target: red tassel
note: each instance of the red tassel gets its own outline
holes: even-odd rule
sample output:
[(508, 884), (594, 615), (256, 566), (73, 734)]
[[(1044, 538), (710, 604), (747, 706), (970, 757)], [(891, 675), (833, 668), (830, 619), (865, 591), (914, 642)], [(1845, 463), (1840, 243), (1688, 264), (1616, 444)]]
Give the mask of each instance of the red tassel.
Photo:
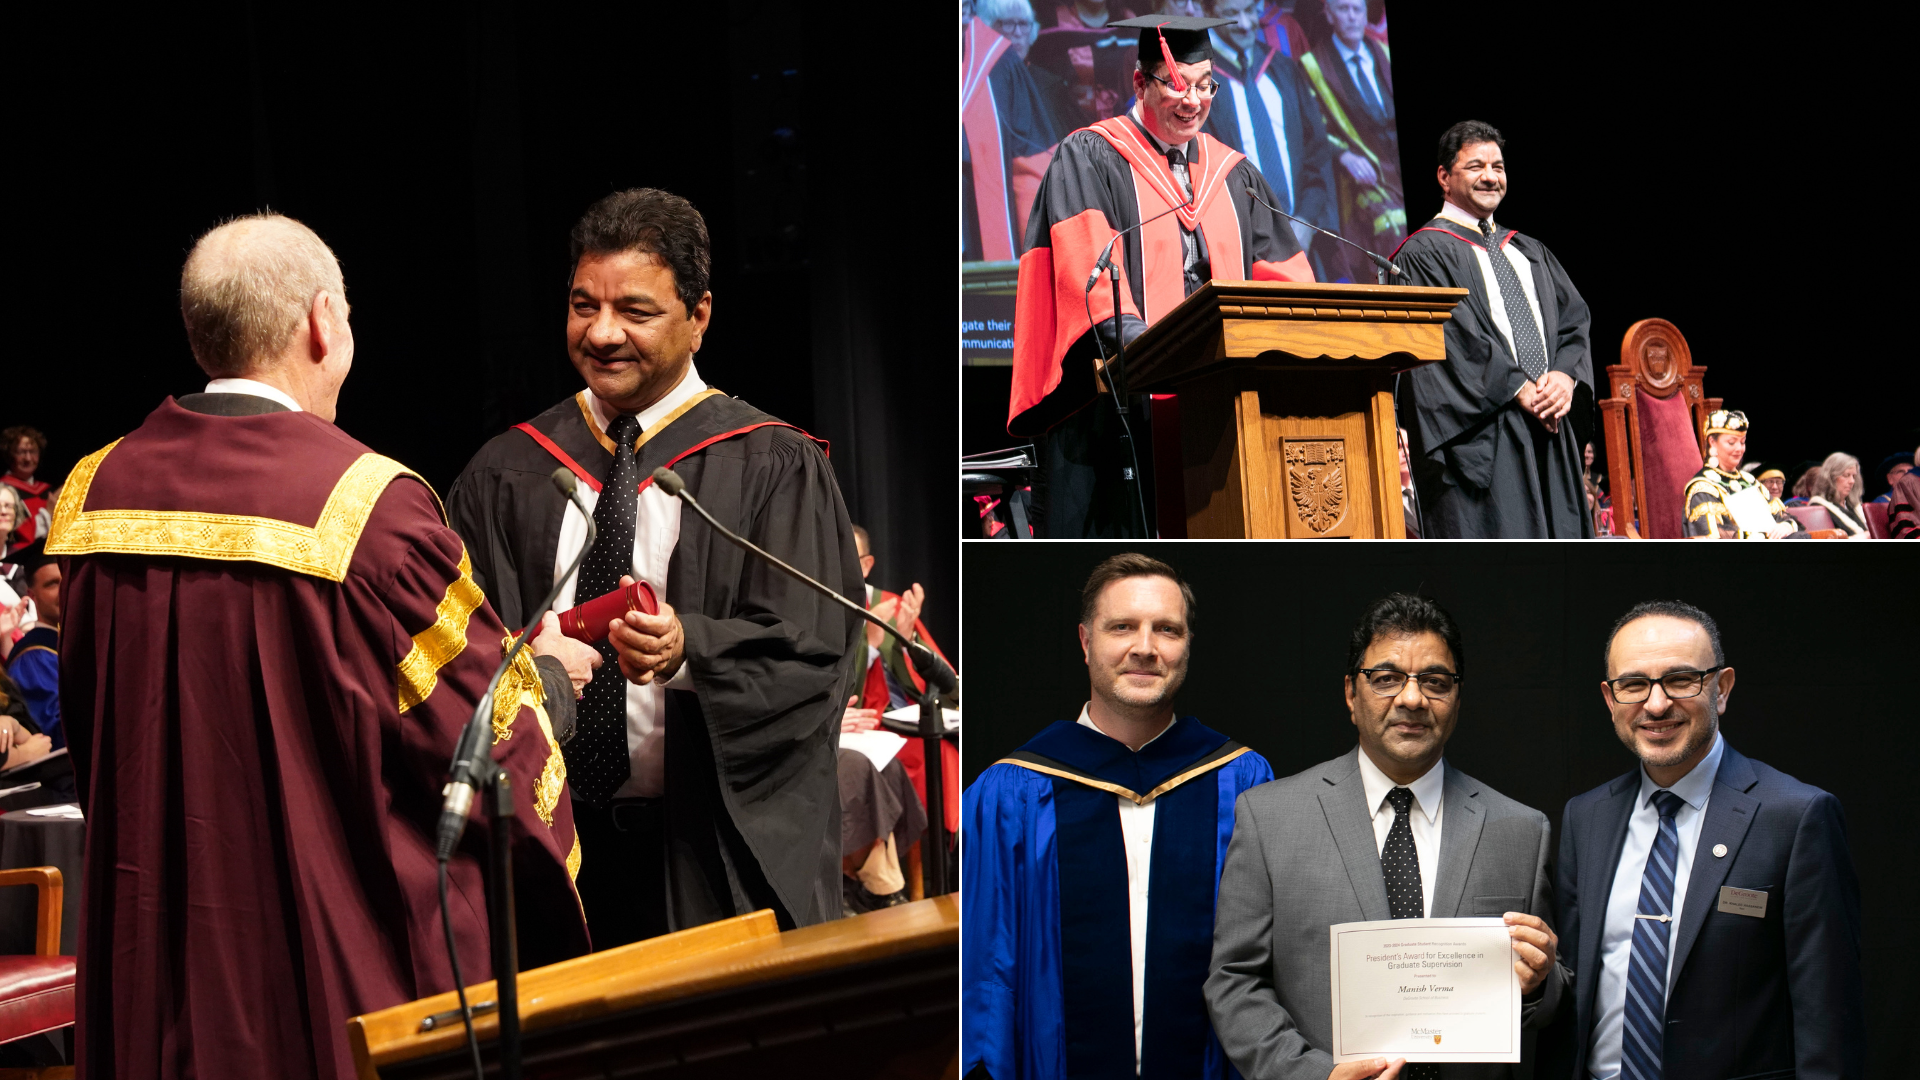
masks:
[[(1164, 36), (1164, 31), (1156, 26), (1160, 47), (1168, 72), (1168, 77), (1167, 81), (1174, 92), (1178, 94), (1184, 94), (1188, 89), (1188, 85), (1178, 70), (1173, 56)], [(1159, 26), (1164, 27), (1165, 23)]]

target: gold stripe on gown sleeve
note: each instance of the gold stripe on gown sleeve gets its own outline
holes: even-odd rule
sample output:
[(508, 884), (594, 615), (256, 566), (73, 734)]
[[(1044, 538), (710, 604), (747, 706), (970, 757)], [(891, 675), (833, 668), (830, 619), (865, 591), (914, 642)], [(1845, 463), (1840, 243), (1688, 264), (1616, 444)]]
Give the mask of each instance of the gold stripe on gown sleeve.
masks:
[(397, 666), (398, 710), (403, 713), (425, 701), (437, 685), (437, 672), (463, 652), (466, 646), (468, 625), (472, 614), (484, 601), (484, 595), (471, 576), (470, 556), (463, 549), (457, 578), (449, 585), (436, 610), (436, 621), (413, 638), (413, 647)]

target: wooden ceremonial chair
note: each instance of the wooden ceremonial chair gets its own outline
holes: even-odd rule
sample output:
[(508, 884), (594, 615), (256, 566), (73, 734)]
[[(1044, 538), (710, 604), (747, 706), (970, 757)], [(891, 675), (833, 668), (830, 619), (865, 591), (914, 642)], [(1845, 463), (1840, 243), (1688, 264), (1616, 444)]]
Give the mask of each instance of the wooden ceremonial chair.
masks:
[(1830, 513), (1823, 507), (1815, 505), (1785, 507), (1788, 511), (1799, 523), (1802, 528), (1810, 533), (1825, 531), (1839, 531)]
[(1679, 538), (1685, 535), (1684, 487), (1706, 461), (1705, 430), (1708, 415), (1722, 406), (1722, 399), (1705, 397), (1703, 387), (1704, 366), (1693, 365), (1685, 339), (1671, 322), (1658, 318), (1636, 321), (1623, 337), (1620, 364), (1607, 366), (1609, 396), (1598, 401), (1604, 423), (1615, 530), (1621, 535), (1636, 538)]
[[(0, 956), (0, 1044), (74, 1025), (76, 957), (60, 955), (61, 915), (64, 890), (62, 872), (53, 866), (0, 870), (0, 887), (33, 885), (39, 889), (34, 954), (29, 956)], [(72, 1080), (73, 1066), (54, 1066), (42, 1068), (0, 1068), (0, 1080)]]
[(1875, 539), (1890, 539), (1890, 503), (1874, 503), (1862, 503), (1870, 536)]

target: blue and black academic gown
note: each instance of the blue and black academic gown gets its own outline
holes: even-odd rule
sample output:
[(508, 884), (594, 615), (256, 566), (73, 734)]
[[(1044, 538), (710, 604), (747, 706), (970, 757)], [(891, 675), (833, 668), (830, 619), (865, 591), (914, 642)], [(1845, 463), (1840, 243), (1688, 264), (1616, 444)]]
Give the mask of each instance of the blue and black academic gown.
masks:
[(1016, 752), (982, 772), (965, 794), (963, 813), (962, 1075), (981, 1067), (996, 1080), (1133, 1076), (1135, 1057), (1128, 877), (1116, 796), (1155, 805), (1140, 1076), (1149, 1079), (1229, 1076), (1230, 1067), (1212, 1031), (1201, 990), (1210, 965), (1217, 889), (1240, 793), (1274, 776), (1264, 757), (1185, 716), (1138, 753), (1088, 726), (1055, 722)]
[(57, 630), (40, 624), (30, 630), (16, 644), (8, 660), (8, 674), (20, 688), (31, 716), (42, 732), (49, 736), (54, 750), (66, 747), (66, 732), (62, 723), (59, 694), (59, 635)]

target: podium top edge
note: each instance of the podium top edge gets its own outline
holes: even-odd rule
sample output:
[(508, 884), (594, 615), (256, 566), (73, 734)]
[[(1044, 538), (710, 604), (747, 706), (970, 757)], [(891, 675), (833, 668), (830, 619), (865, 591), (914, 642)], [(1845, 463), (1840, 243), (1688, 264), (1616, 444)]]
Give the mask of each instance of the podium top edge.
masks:
[(1212, 279), (1202, 284), (1195, 296), (1207, 291), (1220, 296), (1247, 295), (1265, 298), (1293, 297), (1335, 300), (1340, 298), (1434, 302), (1452, 305), (1469, 295), (1465, 288), (1363, 284)]

